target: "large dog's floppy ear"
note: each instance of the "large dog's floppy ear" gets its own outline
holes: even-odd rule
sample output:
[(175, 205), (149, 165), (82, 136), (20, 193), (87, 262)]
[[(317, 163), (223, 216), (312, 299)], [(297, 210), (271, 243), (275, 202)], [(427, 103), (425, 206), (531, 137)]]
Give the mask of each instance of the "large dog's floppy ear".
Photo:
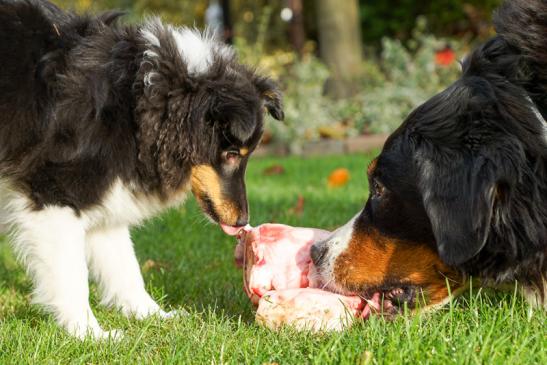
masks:
[(422, 167), (422, 188), (424, 206), (430, 220), (436, 241), (438, 252), (442, 260), (451, 265), (459, 265), (474, 257), (484, 246), (489, 235), (495, 200), (498, 193), (498, 186), (494, 168), (489, 160), (483, 157), (469, 157), (469, 160), (454, 161), (441, 167), (428, 163)]
[(282, 98), (282, 94), (277, 84), (269, 78), (265, 77), (257, 77), (255, 80), (255, 86), (264, 101), (264, 105), (270, 115), (275, 119), (280, 121), (284, 119), (283, 104)]

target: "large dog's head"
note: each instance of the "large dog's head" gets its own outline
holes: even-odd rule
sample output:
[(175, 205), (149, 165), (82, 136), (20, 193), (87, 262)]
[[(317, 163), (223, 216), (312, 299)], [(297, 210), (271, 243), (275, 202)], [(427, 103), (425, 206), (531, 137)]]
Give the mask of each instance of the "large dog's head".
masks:
[(477, 49), (464, 63), (462, 77), (447, 89), (417, 108), (387, 141), (380, 155), (368, 168), (370, 195), (362, 211), (325, 241), (312, 246), (312, 257), (323, 280), (334, 290), (357, 293), (373, 299), (384, 295), (383, 306), (394, 313), (404, 304), (412, 308), (422, 301), (427, 305), (442, 304), (449, 296), (449, 290), (458, 291), (464, 279), (463, 274), (477, 275), (496, 281), (520, 279), (526, 283), (535, 282), (540, 286), (545, 270), (544, 262), (547, 236), (547, 210), (545, 202), (547, 195), (547, 127), (544, 118), (547, 110), (541, 107), (546, 94), (528, 93), (533, 89), (541, 91), (540, 79), (523, 55), (503, 37), (498, 36)]
[(248, 212), (244, 178), (247, 162), (262, 137), (264, 110), (280, 121), (283, 117), (281, 93), (270, 79), (256, 75), (253, 71), (238, 63), (232, 49), (209, 36), (187, 28), (177, 28), (163, 25), (157, 20), (151, 20), (140, 32), (145, 52), (139, 67), (137, 85), (142, 93), (137, 109), (140, 121), (139, 136), (140, 160), (147, 174), (154, 176), (166, 195), (173, 194), (189, 183), (196, 199), (209, 218), (222, 225), (228, 233), (248, 223)]

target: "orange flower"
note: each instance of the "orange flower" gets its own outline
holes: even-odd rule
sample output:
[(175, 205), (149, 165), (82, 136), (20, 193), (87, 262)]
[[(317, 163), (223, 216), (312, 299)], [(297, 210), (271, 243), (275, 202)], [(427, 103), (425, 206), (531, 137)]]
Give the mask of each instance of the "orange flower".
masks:
[(446, 48), (440, 51), (437, 51), (435, 55), (435, 62), (437, 65), (444, 66), (444, 67), (449, 66), (454, 62), (456, 58), (456, 54), (455, 53), (450, 47), (446, 47)]
[(339, 187), (343, 186), (347, 184), (350, 178), (350, 175), (348, 170), (344, 168), (338, 168), (331, 173), (328, 179), (328, 186), (331, 187)]

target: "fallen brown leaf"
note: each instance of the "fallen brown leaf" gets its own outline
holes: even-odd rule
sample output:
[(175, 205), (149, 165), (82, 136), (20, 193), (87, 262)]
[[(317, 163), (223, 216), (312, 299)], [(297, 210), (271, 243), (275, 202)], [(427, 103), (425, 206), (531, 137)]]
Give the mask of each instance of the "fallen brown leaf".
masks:
[(263, 170), (263, 175), (270, 176), (276, 175), (280, 175), (285, 173), (285, 170), (283, 166), (278, 164), (276, 164), (271, 166), (270, 166)]
[(159, 262), (148, 258), (142, 266), (142, 273), (146, 273), (153, 269), (156, 270), (167, 269), (165, 270), (169, 269), (170, 265), (168, 263), (164, 262)]
[(304, 197), (300, 194), (299, 193), (295, 206), (289, 209), (289, 213), (299, 216), (303, 214), (305, 202)]

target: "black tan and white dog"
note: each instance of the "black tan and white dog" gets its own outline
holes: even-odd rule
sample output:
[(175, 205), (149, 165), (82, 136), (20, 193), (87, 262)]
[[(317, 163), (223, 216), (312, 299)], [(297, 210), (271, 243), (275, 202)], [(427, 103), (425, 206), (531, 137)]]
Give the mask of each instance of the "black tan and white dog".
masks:
[(116, 20), (120, 14), (112, 12), (97, 16), (80, 16), (62, 11), (47, 1), (0, 1), (0, 208), (2, 224), (11, 229), (13, 247), (34, 281), (34, 301), (48, 308), (62, 327), (75, 336), (107, 337), (114, 333), (102, 331), (88, 304), (88, 275), (96, 280), (102, 291), (102, 303), (118, 307), (126, 315), (141, 318), (154, 314), (167, 316), (145, 290), (128, 228), (168, 207), (181, 203), (191, 190), (209, 218), (231, 233), (248, 222), (244, 175), (249, 156), (261, 138), (264, 108), (276, 119), (283, 119), (280, 93), (273, 82), (238, 63), (232, 49), (195, 30), (164, 25), (157, 19), (152, 19), (139, 26), (121, 26)]
[(369, 298), (384, 296), (381, 305), (389, 313), (397, 313), (404, 306), (413, 309), (424, 300), (428, 306), (440, 305), (450, 298), (449, 285), (454, 293), (459, 291), (468, 277), (478, 278), (482, 285), (514, 285), (516, 280), (528, 299), (536, 306), (546, 306), (547, 250), (547, 70), (547, 0), (507, 0), (497, 11), (494, 19), (497, 35), (476, 49), (463, 63), (463, 75), (455, 83), (414, 110), (387, 141), (380, 155), (368, 168), (370, 195), (363, 210), (328, 239), (313, 246), (312, 257), (324, 280), (335, 291), (359, 293)]

